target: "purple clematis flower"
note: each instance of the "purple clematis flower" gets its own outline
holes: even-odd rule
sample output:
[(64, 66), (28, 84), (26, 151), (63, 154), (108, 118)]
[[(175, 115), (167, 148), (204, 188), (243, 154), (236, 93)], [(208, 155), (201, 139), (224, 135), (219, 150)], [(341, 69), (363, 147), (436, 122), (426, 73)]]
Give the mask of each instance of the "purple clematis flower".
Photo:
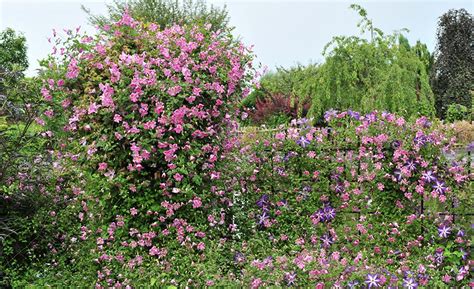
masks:
[(399, 148), (401, 144), (400, 141), (396, 140), (395, 140), (393, 141), (392, 141), (391, 145), (393, 149), (395, 149)]
[(420, 137), (415, 137), (413, 141), (416, 146), (420, 147), (426, 144), (427, 140), (425, 136), (418, 136)]
[(461, 256), (463, 260), (466, 260), (468, 255), (468, 253), (462, 248), (461, 247), (460, 251), (462, 255)]
[(352, 289), (357, 288), (356, 286), (360, 283), (356, 280), (352, 280), (354, 281), (350, 281), (346, 284), (348, 285), (348, 289)]
[(305, 148), (311, 143), (306, 137), (302, 136), (295, 142), (299, 145), (304, 148)]
[(327, 111), (326, 111), (324, 115), (324, 119), (327, 121), (328, 121), (337, 116), (338, 112), (337, 110), (331, 109)]
[(416, 170), (417, 164), (414, 160), (408, 160), (406, 164), (405, 163), (405, 167), (406, 167), (411, 171), (412, 171)]
[(399, 182), (402, 180), (402, 174), (401, 170), (397, 169), (395, 169), (393, 173), (394, 176), (398, 183)]
[(285, 277), (284, 278), (287, 285), (290, 286), (294, 285), (294, 284), (296, 280), (297, 274), (293, 272), (289, 273), (285, 273)]
[(343, 183), (337, 183), (335, 187), (335, 192), (338, 193), (344, 193), (345, 190), (344, 185)]
[(360, 114), (359, 112), (355, 112), (351, 110), (348, 110), (347, 112), (349, 116), (356, 120), (360, 120), (361, 115)]
[(443, 225), (438, 228), (438, 230), (439, 236), (443, 238), (447, 238), (450, 234), (451, 232), (451, 228), (445, 225)]
[(324, 234), (320, 239), (322, 242), (322, 246), (327, 248), (331, 246), (332, 243), (333, 245), (333, 240), (332, 236), (331, 236), (328, 234)]
[(268, 213), (264, 211), (262, 214), (262, 215), (259, 216), (258, 221), (258, 225), (263, 226), (266, 220), (270, 218), (269, 217)]
[(333, 208), (329, 206), (328, 206), (324, 208), (324, 216), (325, 220), (329, 221), (335, 218), (336, 214), (336, 210)]
[(446, 192), (447, 188), (444, 182), (440, 180), (436, 180), (434, 185), (433, 186), (434, 191), (440, 194), (444, 194)]
[(257, 201), (257, 206), (261, 208), (267, 207), (269, 204), (269, 196), (267, 194), (263, 194)]
[(427, 171), (423, 173), (422, 174), (422, 179), (426, 182), (431, 183), (436, 181), (436, 178), (433, 172), (434, 171), (428, 170), (430, 171)]
[(380, 285), (379, 283), (380, 281), (380, 280), (377, 274), (371, 275), (373, 274), (368, 274), (365, 282), (368, 286), (368, 288), (377, 287), (381, 286)]
[(323, 222), (325, 219), (325, 215), (322, 209), (321, 209), (317, 211), (313, 214), (314, 217), (318, 219), (318, 220)]
[(474, 150), (474, 142), (469, 143), (466, 147), (466, 151), (471, 152), (473, 152)]
[(245, 262), (246, 260), (246, 258), (244, 254), (238, 251), (237, 251), (234, 256), (234, 262), (238, 264), (241, 264)]
[(403, 287), (409, 289), (416, 289), (418, 287), (418, 283), (412, 278), (407, 278), (403, 280)]
[(283, 160), (286, 162), (288, 162), (290, 158), (297, 156), (297, 153), (292, 151), (289, 152), (289, 153), (284, 156)]

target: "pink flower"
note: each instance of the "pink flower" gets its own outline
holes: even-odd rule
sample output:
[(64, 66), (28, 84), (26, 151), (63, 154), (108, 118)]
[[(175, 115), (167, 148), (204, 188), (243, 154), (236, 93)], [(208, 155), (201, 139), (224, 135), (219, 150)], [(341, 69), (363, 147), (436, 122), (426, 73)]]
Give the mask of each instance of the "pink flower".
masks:
[(107, 163), (103, 162), (101, 163), (99, 163), (99, 167), (98, 169), (99, 171), (103, 171), (106, 170), (107, 166), (108, 166)]
[(114, 93), (114, 89), (108, 84), (103, 85), (105, 84), (100, 83), (99, 86), (103, 93), (101, 97), (102, 102), (102, 106), (114, 108), (115, 106), (112, 96)]
[(220, 172), (216, 172), (215, 171), (211, 172), (211, 180), (215, 179), (219, 179), (220, 177)]
[(181, 174), (177, 173), (174, 175), (174, 179), (179, 182), (183, 179), (183, 176)]
[(205, 244), (202, 242), (200, 242), (197, 246), (196, 248), (200, 251), (203, 251), (205, 248)]
[(196, 197), (192, 200), (193, 206), (192, 204), (193, 208), (198, 208), (202, 206), (202, 202), (201, 198), (197, 197)]
[(122, 121), (122, 116), (118, 114), (115, 114), (113, 118), (114, 122), (118, 123)]
[(284, 140), (285, 138), (285, 133), (281, 132), (280, 132), (276, 134), (275, 137), (277, 140)]
[(181, 92), (182, 89), (181, 86), (178, 85), (173, 87), (168, 88), (167, 92), (170, 96), (174, 96)]
[(71, 79), (77, 78), (77, 77), (79, 73), (79, 69), (77, 65), (78, 64), (76, 59), (74, 57), (68, 65), (67, 73), (66, 74), (66, 78)]
[(132, 208), (131, 207), (130, 212), (132, 216), (136, 216), (138, 214), (138, 210), (136, 208)]
[(46, 87), (42, 87), (41, 89), (41, 93), (43, 97), (46, 101), (51, 101), (52, 99), (52, 97), (49, 91)]
[(88, 114), (92, 114), (97, 112), (97, 111), (100, 106), (95, 103), (91, 103), (89, 106), (88, 110)]
[(259, 288), (263, 282), (262, 281), (260, 278), (255, 278), (257, 279), (252, 280), (251, 284), (251, 288), (254, 289)]

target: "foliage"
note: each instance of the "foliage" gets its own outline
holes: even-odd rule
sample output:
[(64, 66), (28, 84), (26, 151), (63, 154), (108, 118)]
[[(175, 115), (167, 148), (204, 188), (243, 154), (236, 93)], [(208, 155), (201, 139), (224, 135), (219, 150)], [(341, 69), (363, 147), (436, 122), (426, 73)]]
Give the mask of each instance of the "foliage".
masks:
[[(41, 222), (50, 210), (56, 206), (51, 204), (55, 194), (45, 194), (46, 188), (54, 182), (54, 177), (50, 173), (51, 164), (49, 152), (44, 149), (44, 143), (39, 134), (41, 129), (35, 124), (39, 103), (39, 84), (37, 80), (24, 78), (5, 83), (5, 95), (0, 96), (0, 154), (0, 246), (1, 250), (0, 259), (0, 272), (15, 267), (20, 264), (30, 264), (26, 260), (31, 256), (41, 256), (47, 252), (47, 244), (57, 237), (46, 228), (48, 225)], [(6, 279), (1, 278), (0, 286), (7, 286)]]
[[(275, 72), (267, 73), (261, 77), (258, 88), (251, 92), (242, 102), (242, 107), (254, 110), (251, 115), (255, 116), (254, 123), (260, 124), (265, 119), (277, 118), (281, 120), (291, 120), (292, 118), (305, 116), (308, 110), (308, 105), (315, 87), (318, 68), (317, 64), (311, 64), (307, 66), (300, 65), (286, 69), (281, 67)], [(278, 108), (275, 99), (280, 100), (285, 103), (284, 107)], [(261, 109), (273, 105), (276, 109)], [(276, 112), (276, 116), (271, 114)]]
[(446, 121), (449, 122), (453, 122), (457, 121), (466, 120), (469, 118), (469, 112), (468, 108), (460, 104), (449, 104), (446, 113)]
[(303, 115), (307, 112), (309, 107), (308, 103), (301, 105), (297, 102), (292, 102), (290, 98), (284, 95), (280, 94), (274, 94), (272, 95), (268, 95), (261, 99), (257, 100), (254, 107), (248, 110), (249, 119), (252, 124), (260, 125), (265, 124), (271, 126), (277, 126), (277, 125), (289, 123), (292, 119), (297, 118), (298, 114), (298, 108), (301, 107)]
[(353, 283), (368, 284), (370, 276), (376, 276), (377, 287), (400, 286), (411, 281), (424, 288), (450, 286), (461, 287), (468, 284), (468, 250), (472, 231), (468, 217), (463, 218), (458, 215), (455, 223), (452, 217), (437, 214), (454, 205), (453, 212), (468, 213), (474, 201), (470, 192), (472, 185), (467, 169), (469, 165), (466, 161), (454, 163), (444, 157), (444, 151), (448, 151), (454, 140), (443, 134), (438, 124), (433, 124), (425, 117), (409, 123), (404, 118), (388, 113), (371, 113), (364, 115), (351, 111), (344, 112), (330, 111), (324, 115), (329, 127), (315, 128), (306, 120), (293, 121), (289, 127), (268, 131), (248, 132), (243, 143), (236, 150), (234, 155), (228, 157), (230, 174), (224, 174), (225, 187), (234, 194), (234, 222), (237, 230), (233, 246), (235, 275), (227, 275), (235, 282), (253, 287), (289, 286), (325, 288), (345, 287)]
[(389, 35), (384, 34), (380, 29), (374, 27), (365, 10), (359, 6), (353, 4), (352, 9), (357, 10), (362, 18), (358, 25), (364, 32), (368, 30), (371, 34), (371, 41), (355, 36), (348, 37), (344, 36), (334, 37), (332, 41), (328, 43), (323, 54), (326, 55), (325, 63), (321, 65), (311, 103), (310, 116), (317, 118), (321, 117), (323, 112), (331, 108), (342, 109), (350, 109), (368, 112), (376, 109), (399, 113), (405, 116), (432, 115), (434, 111), (433, 104), (433, 97), (428, 79), (426, 63), (429, 54), (420, 43), (412, 49), (399, 31)]
[(26, 38), (22, 35), (16, 33), (12, 28), (8, 28), (1, 32), (0, 33), (0, 95), (5, 93), (7, 82), (11, 82), (14, 80), (19, 79), (23, 76), (22, 72), (28, 68)]
[(89, 23), (100, 26), (109, 25), (119, 20), (126, 10), (134, 19), (157, 24), (162, 29), (178, 24), (182, 25), (197, 24), (204, 24), (208, 23), (212, 25), (211, 31), (226, 30), (229, 28), (229, 18), (225, 6), (222, 8), (212, 6), (208, 6), (204, 0), (186, 0), (182, 1), (170, 0), (114, 0), (113, 4), (107, 4), (108, 16), (93, 15), (88, 9), (83, 6), (83, 10), (89, 14)]
[(433, 90), (435, 94), (437, 116), (441, 118), (445, 117), (447, 112), (448, 106), (453, 103), (461, 104), (471, 109), (474, 90), (474, 55), (473, 51), (474, 43), (474, 20), (472, 15), (464, 9), (458, 10), (450, 10), (441, 16), (439, 19), (437, 35), (437, 45), (435, 53), (435, 60), (431, 79)]
[(455, 122), (446, 124), (446, 130), (452, 131), (453, 135), (455, 136), (458, 143), (465, 145), (467, 145), (471, 143), (474, 143), (474, 123), (467, 121), (457, 121)]
[[(66, 49), (64, 54), (52, 54), (43, 72), (44, 82), (41, 92), (46, 106), (38, 122), (44, 126), (46, 140), (54, 150), (55, 172), (58, 178), (66, 180), (56, 185), (67, 200), (66, 207), (54, 213), (61, 240), (51, 243), (51, 249), (63, 254), (49, 257), (56, 267), (68, 271), (80, 264), (85, 279), (80, 283), (102, 287), (137, 284), (144, 280), (149, 283), (151, 276), (143, 276), (143, 269), (152, 265), (166, 274), (159, 278), (169, 284), (175, 281), (184, 284), (190, 277), (198, 284), (202, 284), (206, 268), (182, 267), (187, 262), (198, 263), (219, 239), (227, 236), (230, 228), (226, 227), (230, 198), (214, 188), (213, 183), (221, 177), (217, 167), (223, 154), (231, 145), (230, 131), (233, 126), (233, 117), (241, 96), (246, 94), (252, 77), (252, 56), (247, 48), (233, 38), (229, 33), (211, 31), (211, 25), (173, 26), (160, 31), (157, 25), (138, 22), (125, 12), (119, 21), (92, 37), (69, 31), (65, 39), (58, 38), (54, 40), (57, 46)], [(71, 261), (67, 256), (81, 256), (81, 260)]]

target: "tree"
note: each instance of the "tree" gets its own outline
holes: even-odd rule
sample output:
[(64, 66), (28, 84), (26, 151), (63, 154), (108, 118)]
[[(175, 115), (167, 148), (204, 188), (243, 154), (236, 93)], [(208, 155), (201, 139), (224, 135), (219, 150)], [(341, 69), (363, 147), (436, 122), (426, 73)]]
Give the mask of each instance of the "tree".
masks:
[(463, 105), (471, 109), (474, 87), (474, 21), (473, 16), (464, 9), (458, 10), (450, 10), (439, 18), (437, 37), (438, 42), (435, 53), (435, 60), (431, 80), (432, 85), (435, 96), (437, 115), (442, 118), (446, 117), (446, 112), (449, 105), (454, 103)]
[(0, 94), (5, 94), (5, 83), (14, 79), (18, 79), (23, 75), (23, 71), (27, 69), (28, 65), (26, 39), (23, 35), (16, 33), (12, 28), (8, 28), (1, 32), (0, 33)]
[(367, 18), (367, 13), (362, 7), (352, 4), (351, 8), (357, 11), (362, 18), (358, 25), (362, 33), (370, 32), (370, 40), (356, 36), (336, 36), (331, 42), (327, 44), (323, 53), (326, 57), (325, 63), (319, 68), (318, 79), (313, 96), (309, 115), (318, 118), (327, 110), (331, 108), (344, 110), (351, 109), (366, 112), (374, 110), (384, 110), (408, 116), (417, 115), (432, 115), (434, 111), (434, 102), (426, 66), (429, 53), (421, 43), (412, 48), (403, 34), (403, 30), (388, 34), (373, 26), (372, 21)]
[(94, 15), (86, 8), (82, 6), (83, 10), (89, 14), (89, 22), (94, 25), (102, 26), (106, 24), (110, 24), (120, 19), (122, 14), (127, 10), (130, 15), (135, 19), (145, 22), (152, 22), (157, 24), (163, 29), (174, 24), (178, 24), (182, 25), (192, 23), (207, 23), (212, 24), (212, 31), (228, 29), (229, 19), (225, 6), (222, 8), (207, 5), (205, 1), (201, 0), (194, 1), (190, 0), (179, 1), (175, 0), (114, 0), (113, 4), (107, 5), (109, 16)]

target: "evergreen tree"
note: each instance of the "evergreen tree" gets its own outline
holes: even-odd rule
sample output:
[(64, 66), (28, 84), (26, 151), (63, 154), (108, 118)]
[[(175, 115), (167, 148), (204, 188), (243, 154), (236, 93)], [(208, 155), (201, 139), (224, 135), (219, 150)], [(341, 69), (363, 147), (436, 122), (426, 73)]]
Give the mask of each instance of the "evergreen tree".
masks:
[(474, 87), (474, 21), (473, 16), (464, 9), (450, 10), (439, 18), (437, 37), (438, 42), (435, 54), (435, 60), (431, 80), (432, 85), (435, 96), (437, 115), (443, 119), (446, 115), (447, 108), (451, 104), (460, 104), (468, 108), (472, 108), (472, 102)]

